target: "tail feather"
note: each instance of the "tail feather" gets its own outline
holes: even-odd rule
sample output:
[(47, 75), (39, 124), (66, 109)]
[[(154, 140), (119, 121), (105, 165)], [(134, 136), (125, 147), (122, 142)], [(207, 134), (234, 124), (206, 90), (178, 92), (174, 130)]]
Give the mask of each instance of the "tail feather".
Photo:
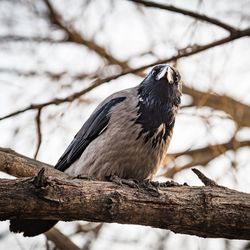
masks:
[(18, 233), (23, 233), (24, 236), (30, 237), (38, 235), (43, 233), (47, 231), (53, 227), (58, 221), (50, 220), (44, 220), (22, 219), (12, 219), (14, 220), (10, 220), (10, 225), (9, 227), (11, 232)]

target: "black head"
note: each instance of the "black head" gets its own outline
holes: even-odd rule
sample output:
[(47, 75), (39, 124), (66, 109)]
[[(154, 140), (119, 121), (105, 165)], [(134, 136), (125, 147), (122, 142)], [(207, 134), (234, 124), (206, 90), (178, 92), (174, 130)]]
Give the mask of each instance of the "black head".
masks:
[(139, 87), (139, 95), (144, 101), (159, 102), (163, 104), (166, 103), (171, 103), (176, 106), (180, 105), (181, 88), (180, 75), (178, 71), (172, 67), (166, 64), (160, 64), (155, 66), (142, 82)]

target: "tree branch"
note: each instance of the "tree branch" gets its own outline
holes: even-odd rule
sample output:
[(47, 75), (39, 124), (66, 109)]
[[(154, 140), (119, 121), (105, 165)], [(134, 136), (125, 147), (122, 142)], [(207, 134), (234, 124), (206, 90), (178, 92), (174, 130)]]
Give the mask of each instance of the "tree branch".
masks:
[(60, 43), (67, 42), (67, 39), (56, 39), (48, 37), (35, 36), (31, 36), (15, 35), (1, 35), (0, 38), (0, 43), (5, 42), (33, 42), (42, 43), (40, 42), (47, 43)]
[(0, 171), (4, 172), (10, 175), (18, 177), (29, 177), (36, 176), (41, 169), (45, 169), (46, 174), (50, 176), (53, 176), (59, 178), (66, 178), (69, 176), (62, 172), (55, 169), (52, 166), (30, 158), (23, 155), (19, 154), (14, 151), (10, 149), (2, 148), (0, 146)]
[(125, 69), (129, 67), (128, 66), (126, 62), (121, 62), (123, 61), (118, 60), (110, 54), (108, 52), (106, 49), (98, 45), (92, 40), (88, 40), (85, 38), (71, 26), (72, 27), (68, 27), (65, 23), (62, 17), (56, 10), (52, 5), (50, 0), (44, 0), (44, 2), (48, 10), (49, 14), (49, 19), (51, 23), (56, 25), (67, 34), (67, 41), (73, 42), (87, 47), (91, 50), (95, 52), (102, 57), (112, 64), (116, 64), (121, 66), (121, 67)]
[(64, 250), (81, 250), (81, 248), (80, 248), (76, 245), (66, 236), (57, 229), (55, 227), (44, 233), (47, 239), (48, 240), (52, 241), (55, 245), (57, 249)]
[[(124, 186), (120, 186), (109, 182), (74, 180), (58, 178), (51, 176), (45, 175), (40, 171), (39, 177), (20, 178), (14, 180), (0, 179), (0, 220), (4, 220), (16, 218), (66, 220), (83, 220), (99, 222), (113, 222), (120, 223), (146, 225), (159, 228), (168, 229), (177, 233), (196, 235), (202, 237), (222, 237), (232, 239), (250, 239), (250, 194), (243, 193), (216, 185), (209, 185), (202, 187), (179, 186), (162, 188), (154, 195), (150, 192), (141, 188), (135, 189)], [(8, 151), (6, 158), (12, 153), (14, 158), (8, 163), (11, 165), (20, 166), (20, 170), (25, 170), (26, 166), (22, 163), (26, 162), (28, 168), (41, 169), (45, 164), (27, 158)], [(199, 176), (203, 181), (210, 180), (202, 175)], [(0, 168), (5, 169), (2, 165), (0, 160)], [(1, 154), (5, 154), (3, 150)]]
[(41, 145), (42, 141), (41, 123), (41, 109), (38, 109), (36, 118), (36, 122), (37, 138), (37, 145), (36, 150), (34, 155), (34, 159), (36, 159)]
[(40, 109), (50, 105), (58, 105), (67, 102), (71, 102), (85, 94), (89, 92), (95, 88), (105, 83), (109, 82), (127, 74), (138, 74), (142, 71), (157, 64), (166, 63), (182, 58), (190, 56), (220, 45), (224, 44), (243, 37), (250, 35), (250, 28), (248, 28), (235, 33), (234, 33), (226, 37), (212, 42), (205, 45), (196, 45), (191, 48), (189, 47), (179, 50), (177, 54), (168, 58), (162, 59), (163, 60), (158, 60), (150, 64), (145, 65), (137, 68), (124, 70), (121, 73), (107, 77), (108, 78), (98, 79), (92, 82), (90, 86), (63, 98), (55, 98), (49, 101), (43, 103), (37, 104), (32, 104), (24, 108), (11, 113), (4, 116), (0, 117), (0, 121), (17, 115), (25, 112), (31, 110)]
[(183, 89), (184, 93), (190, 95), (192, 98), (192, 105), (194, 105), (198, 107), (206, 106), (210, 107), (214, 109), (221, 110), (230, 115), (233, 119), (238, 125), (240, 127), (241, 127), (245, 126), (250, 127), (250, 106), (249, 106), (238, 101), (226, 95), (216, 95), (216, 94), (199, 91), (195, 89), (190, 88), (186, 86), (183, 86)]
[(200, 21), (204, 21), (211, 24), (215, 25), (228, 31), (231, 33), (237, 32), (238, 31), (237, 28), (236, 28), (225, 23), (219, 20), (199, 13), (184, 9), (178, 8), (172, 5), (162, 4), (150, 1), (138, 0), (127, 0), (133, 2), (138, 3), (147, 7), (156, 8), (165, 10), (181, 14), (192, 17)]
[(197, 169), (193, 168), (192, 170), (204, 184), (206, 186), (210, 186), (212, 187), (217, 186), (218, 188), (218, 184), (209, 178), (205, 176), (202, 172)]
[(33, 184), (33, 178), (28, 178), (13, 180), (0, 180), (0, 203), (1, 207), (0, 216), (1, 220), (11, 219), (19, 217), (33, 219), (74, 220), (83, 220), (101, 222), (111, 222), (146, 225), (171, 230), (177, 233), (181, 233), (195, 235), (203, 237), (221, 237), (235, 239), (249, 239), (250, 233), (250, 195), (224, 188), (214, 186), (196, 187), (173, 187), (160, 190), (160, 196), (156, 197), (143, 190), (137, 190), (107, 182), (79, 181), (67, 181), (54, 178), (48, 177), (45, 184), (39, 188)]
[[(228, 141), (229, 142), (219, 144), (211, 145), (206, 146), (201, 148), (189, 150), (183, 152), (179, 152), (174, 154), (170, 154), (166, 155), (165, 163), (167, 171), (161, 175), (169, 178), (173, 178), (175, 174), (179, 173), (180, 172), (185, 169), (192, 168), (192, 167), (200, 165), (205, 166), (211, 161), (217, 157), (225, 153), (226, 151), (231, 150), (236, 150), (239, 148), (246, 147), (246, 146), (250, 147), (250, 140), (239, 141), (234, 138), (233, 138)], [(190, 162), (187, 163), (183, 165), (178, 166), (176, 164), (172, 167), (169, 166), (172, 161), (172, 159), (178, 159), (178, 157), (182, 157), (183, 156), (187, 156), (191, 157)]]

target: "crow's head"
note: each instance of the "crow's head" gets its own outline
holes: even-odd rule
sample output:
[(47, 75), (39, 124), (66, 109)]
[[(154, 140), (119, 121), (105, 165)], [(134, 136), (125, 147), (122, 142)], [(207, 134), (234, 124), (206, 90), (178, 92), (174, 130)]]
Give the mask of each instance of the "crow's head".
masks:
[(137, 138), (139, 138), (144, 134), (144, 141), (147, 142), (151, 138), (153, 138), (162, 126), (165, 128), (159, 135), (157, 135), (153, 141), (152, 146), (155, 147), (159, 143), (166, 140), (170, 134), (173, 128), (177, 111), (180, 103), (181, 91), (181, 87), (180, 76), (177, 70), (170, 66), (166, 64), (161, 64), (155, 66), (151, 71), (145, 78), (139, 86), (138, 91), (138, 116), (136, 120), (136, 123), (140, 124), (142, 128)]
[(152, 104), (163, 104), (167, 103), (171, 105), (172, 104), (176, 106), (180, 105), (181, 87), (180, 75), (177, 70), (170, 66), (166, 64), (160, 64), (155, 66), (142, 82), (139, 87), (139, 95), (141, 99), (149, 102)]

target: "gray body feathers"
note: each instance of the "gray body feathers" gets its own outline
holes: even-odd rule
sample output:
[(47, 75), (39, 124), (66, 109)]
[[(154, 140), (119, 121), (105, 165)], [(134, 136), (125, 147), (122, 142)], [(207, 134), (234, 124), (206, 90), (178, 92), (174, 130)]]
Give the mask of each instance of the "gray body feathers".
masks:
[(160, 124), (157, 133), (150, 140), (145, 143), (144, 140), (144, 136), (142, 136), (136, 140), (142, 129), (141, 125), (135, 123), (138, 113), (139, 108), (138, 103), (137, 88), (132, 88), (116, 93), (111, 96), (98, 106), (95, 112), (107, 102), (114, 98), (121, 97), (126, 97), (126, 99), (112, 108), (109, 122), (103, 132), (99, 135), (97, 140), (93, 140), (84, 151), (78, 160), (75, 161), (65, 172), (72, 176), (85, 175), (92, 177), (99, 180), (104, 180), (111, 175), (115, 175), (121, 178), (129, 178), (141, 180), (152, 177), (157, 170), (167, 149), (171, 136), (157, 145), (157, 149), (152, 147), (152, 142), (157, 135), (166, 128), (164, 124)]

